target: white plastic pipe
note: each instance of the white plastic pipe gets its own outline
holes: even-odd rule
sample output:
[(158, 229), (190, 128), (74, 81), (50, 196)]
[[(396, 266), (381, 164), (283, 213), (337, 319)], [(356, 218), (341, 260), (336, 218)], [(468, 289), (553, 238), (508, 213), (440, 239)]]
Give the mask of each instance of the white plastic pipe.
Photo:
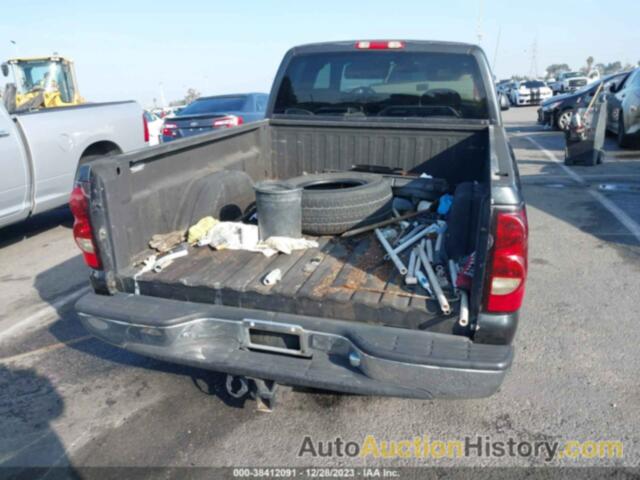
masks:
[(460, 306), (460, 310), (459, 323), (462, 327), (469, 325), (469, 312), (468, 295), (465, 290), (460, 290), (461, 301)]
[(417, 280), (415, 274), (414, 276), (416, 262), (417, 258), (417, 255), (414, 248), (411, 252), (409, 260), (408, 268), (408, 272), (405, 278), (405, 283), (408, 285), (413, 285), (417, 284)]
[(424, 249), (425, 248), (419, 248), (419, 255), (423, 265), (431, 286), (438, 302), (443, 313), (447, 315), (451, 313), (451, 309), (447, 299), (443, 292), (436, 275)]
[(378, 239), (394, 264), (401, 275), (406, 275), (409, 271), (397, 254), (392, 248), (380, 229), (375, 229), (375, 233)]

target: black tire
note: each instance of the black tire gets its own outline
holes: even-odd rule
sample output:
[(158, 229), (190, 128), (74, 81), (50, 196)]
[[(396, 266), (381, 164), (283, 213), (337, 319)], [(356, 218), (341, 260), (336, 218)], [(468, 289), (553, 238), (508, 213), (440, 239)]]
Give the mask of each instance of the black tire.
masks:
[(285, 182), (290, 185), (303, 188), (302, 199), (302, 231), (307, 234), (318, 235), (332, 235), (344, 233), (349, 230), (388, 219), (392, 214), (392, 201), (393, 197), (391, 187), (384, 177), (379, 175), (354, 172), (340, 172), (336, 173), (316, 174), (293, 178)]
[(627, 148), (631, 147), (632, 141), (630, 136), (625, 134), (625, 129), (623, 116), (623, 112), (624, 111), (620, 110), (619, 115), (618, 125), (617, 140), (618, 146), (621, 148)]

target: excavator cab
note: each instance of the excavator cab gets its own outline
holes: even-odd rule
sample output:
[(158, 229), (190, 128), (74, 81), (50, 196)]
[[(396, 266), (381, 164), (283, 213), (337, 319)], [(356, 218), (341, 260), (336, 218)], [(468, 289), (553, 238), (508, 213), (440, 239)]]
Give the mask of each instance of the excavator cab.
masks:
[(11, 59), (2, 65), (2, 73), (6, 76), (12, 75), (14, 81), (13, 85), (7, 83), (7, 90), (5, 94), (5, 103), (10, 103), (7, 109), (15, 111), (78, 105), (84, 102), (78, 91), (73, 62), (63, 57), (56, 56), (22, 59)]

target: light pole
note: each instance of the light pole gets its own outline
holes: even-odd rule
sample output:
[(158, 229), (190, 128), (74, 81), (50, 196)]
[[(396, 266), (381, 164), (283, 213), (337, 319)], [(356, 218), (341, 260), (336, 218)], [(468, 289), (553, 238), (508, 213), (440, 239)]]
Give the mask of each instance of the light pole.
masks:
[(161, 107), (164, 108), (166, 107), (166, 100), (164, 92), (163, 83), (164, 82), (160, 82), (159, 85), (160, 95)]
[(17, 46), (17, 42), (14, 40), (9, 40), (9, 41), (12, 46), (14, 50), (14, 55), (15, 57), (19, 57), (18, 47)]

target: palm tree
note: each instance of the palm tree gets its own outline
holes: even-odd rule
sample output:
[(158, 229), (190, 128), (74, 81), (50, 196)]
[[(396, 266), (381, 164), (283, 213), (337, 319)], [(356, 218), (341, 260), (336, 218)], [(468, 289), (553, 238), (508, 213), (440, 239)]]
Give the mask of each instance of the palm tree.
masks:
[(591, 56), (590, 56), (586, 59), (587, 65), (587, 72), (588, 74), (591, 70), (594, 62), (594, 58)]

